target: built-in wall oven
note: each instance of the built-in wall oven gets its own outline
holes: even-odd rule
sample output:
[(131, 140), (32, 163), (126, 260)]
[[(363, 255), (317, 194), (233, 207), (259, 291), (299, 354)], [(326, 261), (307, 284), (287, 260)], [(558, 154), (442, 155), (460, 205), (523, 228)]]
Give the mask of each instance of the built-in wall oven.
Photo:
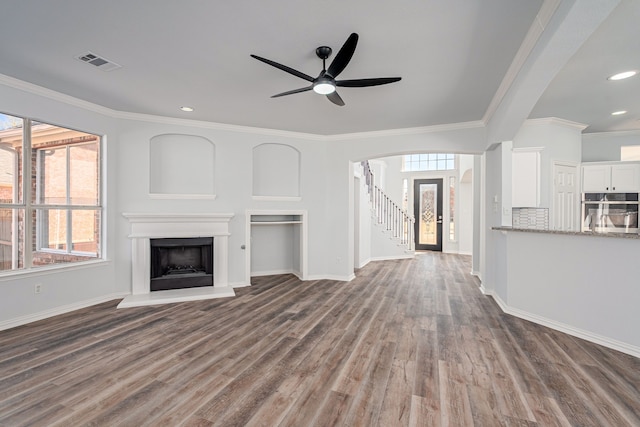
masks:
[(638, 215), (640, 202), (638, 193), (583, 193), (582, 198), (582, 231), (588, 231), (606, 233), (638, 233)]

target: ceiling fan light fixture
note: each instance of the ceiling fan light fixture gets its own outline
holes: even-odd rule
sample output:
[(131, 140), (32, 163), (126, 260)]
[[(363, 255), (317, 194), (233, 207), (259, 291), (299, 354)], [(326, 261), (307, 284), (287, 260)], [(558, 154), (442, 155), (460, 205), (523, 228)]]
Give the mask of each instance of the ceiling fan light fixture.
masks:
[(633, 70), (632, 71), (628, 71), (619, 73), (608, 77), (608, 80), (614, 81), (621, 80), (637, 75), (637, 71)]
[(612, 116), (623, 115), (627, 113), (627, 111), (625, 110), (619, 110), (621, 111), (616, 111), (611, 113)]
[(313, 87), (314, 92), (315, 92), (322, 95), (327, 95), (332, 93), (336, 90), (334, 85), (330, 82), (326, 81), (320, 81), (316, 83), (315, 83)]

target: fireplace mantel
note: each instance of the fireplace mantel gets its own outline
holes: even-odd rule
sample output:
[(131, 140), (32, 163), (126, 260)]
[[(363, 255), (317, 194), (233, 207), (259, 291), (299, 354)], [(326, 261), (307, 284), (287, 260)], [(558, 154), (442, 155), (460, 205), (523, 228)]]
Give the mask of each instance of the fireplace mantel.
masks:
[[(123, 213), (122, 215), (129, 220), (131, 231), (129, 237), (132, 243), (132, 294), (126, 297), (118, 306), (119, 308), (224, 297), (235, 296), (234, 289), (228, 286), (228, 249), (229, 223), (235, 214), (227, 213), (195, 213), (191, 214), (163, 213)], [(214, 286), (205, 288), (195, 288), (150, 292), (150, 239), (159, 238), (181, 238), (185, 237), (214, 237)]]

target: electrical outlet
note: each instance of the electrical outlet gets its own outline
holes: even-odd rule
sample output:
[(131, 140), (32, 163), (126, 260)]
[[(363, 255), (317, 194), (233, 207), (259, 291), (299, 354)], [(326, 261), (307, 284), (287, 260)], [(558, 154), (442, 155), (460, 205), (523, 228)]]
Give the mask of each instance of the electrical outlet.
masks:
[(41, 294), (42, 292), (42, 284), (38, 284), (40, 283), (34, 285), (34, 293), (37, 294)]

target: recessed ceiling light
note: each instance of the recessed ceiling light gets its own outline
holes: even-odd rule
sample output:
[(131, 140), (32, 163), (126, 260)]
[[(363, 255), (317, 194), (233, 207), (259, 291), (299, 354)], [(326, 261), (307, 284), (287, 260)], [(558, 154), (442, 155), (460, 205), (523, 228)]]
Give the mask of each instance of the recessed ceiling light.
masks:
[(628, 71), (619, 73), (608, 77), (608, 80), (613, 80), (613, 81), (625, 79), (636, 75), (637, 71), (633, 70), (635, 71)]
[(620, 110), (622, 111), (617, 111), (610, 114), (612, 115), (622, 115), (627, 113), (627, 111), (625, 110)]
[(187, 106), (183, 106), (179, 108), (181, 109), (180, 110), (184, 111), (185, 112), (190, 112), (194, 111), (194, 108)]

